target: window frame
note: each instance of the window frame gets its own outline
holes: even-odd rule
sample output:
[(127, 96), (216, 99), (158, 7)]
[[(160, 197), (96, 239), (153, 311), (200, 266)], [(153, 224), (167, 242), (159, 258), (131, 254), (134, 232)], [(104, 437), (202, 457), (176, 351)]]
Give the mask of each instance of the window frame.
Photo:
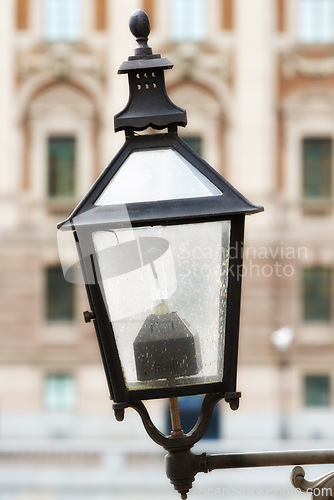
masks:
[[(302, 137), (301, 144), (301, 195), (303, 200), (312, 202), (319, 201), (329, 201), (333, 199), (334, 188), (333, 181), (334, 174), (333, 145), (334, 142), (332, 137), (330, 135), (326, 136), (316, 135), (306, 135)], [(329, 191), (328, 195), (319, 195), (305, 194), (305, 187), (306, 181), (305, 181), (307, 165), (306, 166), (305, 157), (306, 152), (305, 147), (307, 141), (313, 141), (314, 143), (322, 141), (323, 142), (328, 141), (330, 146), (329, 150), (330, 150), (328, 165), (329, 163), (329, 170), (327, 182), (322, 181), (321, 183), (321, 178), (319, 184), (323, 184), (324, 186), (329, 185)], [(314, 168), (313, 166), (313, 171), (316, 170), (323, 173), (323, 168)]]
[(334, 144), (334, 91), (318, 87), (313, 88), (301, 89), (287, 96), (282, 102), (282, 161), (277, 164), (276, 168), (277, 178), (281, 178), (279, 189), (289, 215), (299, 222), (327, 226), (329, 222), (334, 221), (334, 164), (332, 175), (332, 186), (333, 198), (326, 200), (303, 198), (302, 187), (302, 175), (303, 169), (302, 148), (301, 144), (304, 138), (318, 138), (324, 137), (331, 138)]
[[(192, 42), (195, 43), (204, 43), (208, 38), (208, 29), (209, 7), (207, 0), (168, 0), (169, 16), (170, 21), (169, 26), (169, 37), (172, 43)], [(195, 12), (190, 13), (189, 5), (196, 5), (198, 10)], [(190, 14), (192, 17), (193, 25), (191, 25)], [(194, 23), (200, 23), (196, 26)]]
[[(53, 413), (71, 413), (76, 409), (77, 399), (76, 381), (73, 374), (69, 372), (51, 372), (45, 375), (43, 393), (43, 405), (46, 411)], [(60, 395), (60, 387), (63, 384), (65, 388), (64, 394)]]
[[(78, 141), (75, 135), (63, 134), (50, 134), (47, 138), (46, 152), (47, 156), (47, 184), (46, 188), (47, 192), (47, 198), (52, 201), (61, 201), (72, 200), (76, 197), (77, 187), (77, 168), (78, 146)], [(69, 159), (72, 171), (70, 172), (72, 187), (67, 194), (65, 189), (64, 193), (59, 192), (54, 194), (50, 193), (50, 189), (53, 172), (52, 158), (50, 154), (50, 150), (52, 146), (50, 141), (62, 141), (70, 143), (73, 143), (72, 165)], [(57, 171), (55, 177), (57, 177), (54, 184), (59, 184), (59, 180), (61, 177), (61, 173), (59, 176)], [(62, 165), (55, 168), (59, 171)], [(57, 188), (54, 190), (57, 191)]]
[[(73, 323), (76, 318), (76, 305), (75, 288), (74, 284), (65, 280), (61, 266), (59, 263), (48, 265), (44, 268), (44, 295), (45, 299), (44, 306), (44, 320), (49, 324), (56, 324)], [(70, 295), (70, 303), (69, 314), (51, 314), (52, 306), (52, 299), (56, 294), (50, 283), (51, 276), (49, 271), (53, 271), (57, 269), (58, 276), (63, 275), (63, 282), (65, 285), (60, 292), (58, 290), (57, 296), (61, 296), (64, 300), (65, 294)], [(59, 309), (57, 303), (54, 309)], [(55, 286), (59, 286), (59, 282), (58, 284)]]
[[(43, 26), (43, 37), (46, 42), (51, 43), (76, 43), (80, 41), (82, 37), (83, 26), (82, 25), (82, 15), (81, 0), (43, 0), (43, 16), (42, 20)], [(70, 23), (65, 23), (66, 13), (70, 18)], [(73, 23), (73, 19), (77, 19), (74, 25)]]
[[(332, 405), (332, 396), (331, 391), (332, 389), (331, 378), (329, 374), (319, 373), (313, 373), (309, 374), (305, 374), (303, 378), (303, 402), (304, 408), (309, 409), (329, 409)], [(321, 401), (324, 395), (319, 393), (319, 388), (315, 387), (307, 387), (307, 381), (316, 380), (316, 379), (320, 380), (321, 379), (326, 380), (328, 385), (326, 391), (324, 402)], [(319, 397), (318, 402), (311, 402), (312, 396), (313, 398), (315, 393)]]
[[(333, 322), (334, 310), (333, 296), (334, 282), (334, 274), (332, 266), (318, 265), (310, 265), (302, 269), (301, 283), (302, 305), (302, 319), (303, 323), (309, 325), (309, 324), (320, 323), (329, 325)], [(311, 291), (308, 291), (306, 282), (307, 278), (307, 274), (306, 273), (311, 271), (326, 271), (329, 278), (328, 289), (327, 291), (325, 290), (327, 306), (328, 311), (323, 315), (319, 314), (310, 314), (307, 310), (307, 301), (311, 300), (306, 296), (311, 294)], [(318, 303), (323, 303), (323, 298), (321, 290), (319, 295), (316, 299)]]
[[(334, 43), (334, 0), (297, 0), (297, 39), (299, 43), (307, 45), (328, 45)], [(318, 8), (317, 16), (315, 15), (317, 6)], [(318, 17), (318, 26), (315, 24)], [(318, 10), (322, 8), (322, 13)], [(331, 15), (328, 11), (332, 10)], [(331, 19), (331, 26), (329, 23)]]

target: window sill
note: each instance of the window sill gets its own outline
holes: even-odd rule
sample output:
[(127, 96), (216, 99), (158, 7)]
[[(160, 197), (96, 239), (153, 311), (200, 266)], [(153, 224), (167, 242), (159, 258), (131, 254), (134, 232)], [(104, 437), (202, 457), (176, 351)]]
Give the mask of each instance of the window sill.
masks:
[(61, 217), (65, 215), (68, 216), (72, 212), (74, 208), (77, 204), (77, 199), (73, 198), (49, 198), (46, 202), (46, 208), (48, 216), (54, 216)]
[(329, 345), (333, 345), (334, 340), (333, 335), (333, 322), (317, 321), (313, 321), (306, 323), (304, 322), (300, 329), (300, 333), (298, 334), (300, 344), (305, 345), (310, 345), (314, 346), (318, 345), (320, 346)]
[(78, 329), (77, 325), (75, 321), (55, 321), (53, 322), (45, 323), (43, 328), (42, 339), (45, 343), (58, 344), (75, 344), (78, 340)]
[(334, 51), (334, 41), (321, 42), (321, 41), (315, 42), (317, 41), (302, 41), (298, 40), (296, 47), (297, 51), (302, 53), (303, 55), (311, 57), (314, 56), (327, 56), (331, 55)]
[(333, 199), (322, 199), (305, 199), (301, 201), (301, 205), (302, 215), (306, 217), (328, 217), (333, 215), (334, 203)]

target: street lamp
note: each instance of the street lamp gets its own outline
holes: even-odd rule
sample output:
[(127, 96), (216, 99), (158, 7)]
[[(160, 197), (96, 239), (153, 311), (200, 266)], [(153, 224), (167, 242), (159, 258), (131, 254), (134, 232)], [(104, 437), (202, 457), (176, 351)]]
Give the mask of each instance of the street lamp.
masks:
[[(246, 199), (177, 136), (177, 127), (187, 125), (186, 113), (169, 99), (165, 88), (164, 71), (173, 67), (169, 60), (153, 53), (147, 42), (150, 29), (149, 19), (144, 11), (136, 10), (130, 18), (130, 28), (138, 43), (135, 54), (122, 64), (119, 71), (128, 75), (130, 94), (127, 107), (115, 116), (115, 131), (125, 130), (126, 142), (67, 220), (58, 225), (59, 230), (73, 232), (91, 309), (84, 313), (86, 322), (93, 320), (116, 418), (122, 421), (125, 408), (132, 407), (140, 414), (145, 428), (151, 438), (167, 450), (166, 464), (167, 474), (182, 498), (186, 497), (196, 473), (222, 467), (218, 458), (194, 455), (189, 449), (206, 433), (214, 407), (219, 400), (225, 399), (235, 411), (238, 407), (240, 395), (236, 390), (237, 361), (244, 225), (245, 216), (264, 210)], [(197, 424), (189, 434), (183, 434), (178, 410), (177, 397), (206, 393)], [(172, 433), (167, 437), (154, 427), (142, 400), (170, 397)], [(167, 133), (136, 134), (151, 127), (157, 131), (167, 129)], [(67, 278), (71, 279), (69, 268)]]
[(271, 340), (278, 354), (279, 384), (279, 435), (281, 439), (288, 439), (289, 435), (287, 416), (286, 400), (287, 400), (286, 394), (289, 386), (289, 381), (287, 380), (288, 370), (287, 372), (288, 364), (288, 352), (294, 337), (294, 331), (288, 327), (283, 327), (271, 333)]
[[(124, 110), (115, 116), (115, 130), (125, 130), (127, 141), (68, 219), (59, 225), (60, 229), (73, 231), (79, 253), (91, 307), (85, 318), (94, 320), (109, 384), (111, 398), (118, 406), (141, 400), (197, 394), (220, 393), (236, 410), (240, 393), (236, 393), (236, 379), (244, 217), (264, 209), (249, 202), (187, 145), (177, 135), (177, 125), (186, 126), (186, 112), (169, 101), (164, 84), (164, 70), (172, 66), (169, 60), (153, 54), (147, 43), (149, 21), (144, 11), (136, 11), (130, 19), (130, 26), (139, 43), (134, 56), (122, 64), (119, 72), (128, 74), (130, 90), (129, 102)], [(135, 131), (149, 128), (158, 129), (166, 128), (169, 132), (135, 136)]]

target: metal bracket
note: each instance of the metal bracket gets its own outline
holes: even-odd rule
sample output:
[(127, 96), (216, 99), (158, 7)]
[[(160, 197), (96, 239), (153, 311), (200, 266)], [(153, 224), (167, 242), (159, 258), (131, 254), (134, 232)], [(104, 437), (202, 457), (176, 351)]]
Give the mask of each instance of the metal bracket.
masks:
[(195, 454), (190, 451), (194, 444), (198, 442), (204, 435), (208, 428), (215, 405), (223, 398), (230, 403), (231, 408), (235, 410), (241, 394), (236, 392), (223, 394), (207, 394), (203, 401), (199, 417), (195, 426), (188, 434), (166, 435), (159, 431), (154, 425), (145, 406), (141, 401), (129, 403), (114, 403), (113, 407), (117, 420), (122, 420), (124, 416), (124, 409), (128, 407), (133, 408), (140, 416), (146, 431), (152, 440), (168, 451), (165, 460), (166, 473), (174, 487), (181, 495), (182, 500), (186, 499), (195, 477), (198, 472), (208, 472), (219, 469), (244, 468), (299, 465), (292, 470), (291, 479), (293, 486), (302, 491), (313, 493), (313, 500), (324, 499), (334, 499), (332, 493), (334, 486), (334, 472), (312, 481), (305, 480), (305, 473), (300, 464), (334, 464), (334, 450), (268, 451), (263, 452), (210, 454), (202, 453), (201, 455)]
[[(213, 411), (215, 406), (225, 395), (218, 393), (208, 394), (204, 397), (200, 413), (196, 424), (190, 432), (181, 436), (165, 435), (156, 428), (152, 422), (145, 405), (141, 401), (128, 403), (127, 406), (134, 409), (140, 416), (146, 431), (152, 440), (168, 451), (177, 450), (190, 450), (204, 435), (208, 429)], [(114, 403), (113, 408), (118, 410), (118, 406), (116, 409)], [(121, 406), (124, 410), (124, 405)]]
[(227, 403), (229, 403), (231, 410), (235, 411), (238, 410), (241, 396), (241, 392), (227, 392), (226, 394), (225, 392), (224, 398)]
[(195, 476), (199, 472), (207, 472), (206, 458), (206, 454), (198, 455), (193, 454), (190, 450), (205, 434), (209, 426), (214, 408), (218, 401), (224, 398), (224, 394), (216, 393), (206, 395), (203, 400), (201, 410), (197, 422), (192, 430), (188, 434), (166, 435), (159, 431), (153, 423), (145, 406), (141, 401), (128, 403), (114, 403), (113, 408), (115, 412), (116, 419), (120, 421), (124, 419), (124, 410), (128, 407), (134, 409), (140, 416), (145, 429), (150, 438), (159, 445), (169, 452), (165, 458), (166, 473), (174, 487), (181, 495), (181, 499), (186, 499), (188, 491), (191, 489)]
[(312, 500), (324, 499), (330, 499), (334, 498), (334, 472), (331, 472), (323, 476), (316, 479), (310, 481), (305, 479), (305, 471), (301, 466), (297, 466), (292, 469), (291, 474), (291, 482), (294, 487), (303, 492), (312, 493)]

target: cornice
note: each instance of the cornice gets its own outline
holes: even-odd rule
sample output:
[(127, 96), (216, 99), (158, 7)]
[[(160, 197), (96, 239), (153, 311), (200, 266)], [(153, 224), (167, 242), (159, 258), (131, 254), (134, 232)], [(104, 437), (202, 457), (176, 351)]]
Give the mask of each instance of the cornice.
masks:
[(29, 49), (20, 49), (17, 54), (17, 79), (21, 82), (34, 75), (45, 72), (52, 72), (57, 79), (65, 79), (75, 73), (79, 73), (89, 75), (101, 83), (105, 78), (105, 54), (101, 51), (93, 51), (84, 46), (65, 43), (56, 43), (54, 44), (42, 45)]
[(299, 75), (304, 77), (313, 79), (326, 78), (330, 77), (334, 75), (334, 55), (319, 57), (313, 57), (305, 55), (301, 55), (298, 51), (293, 50), (282, 55), (282, 74), (285, 79), (290, 80)]

